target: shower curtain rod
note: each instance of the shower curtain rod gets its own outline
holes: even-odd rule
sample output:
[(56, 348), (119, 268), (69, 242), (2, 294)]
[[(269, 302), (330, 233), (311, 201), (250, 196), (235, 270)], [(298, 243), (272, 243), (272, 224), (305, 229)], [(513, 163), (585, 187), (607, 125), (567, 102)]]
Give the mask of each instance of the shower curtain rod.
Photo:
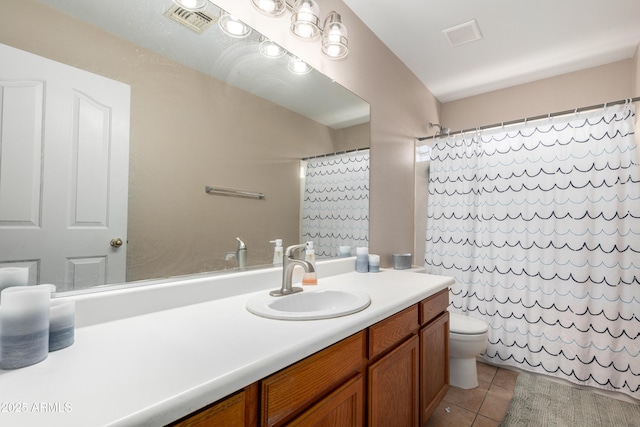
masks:
[(484, 130), (516, 124), (548, 118), (560, 116), (587, 111), (608, 106), (630, 103), (640, 102), (640, 97), (634, 97), (636, 98), (631, 98), (584, 107), (552, 113), (546, 115), (542, 115), (515, 120), (472, 128), (466, 129), (445, 134), (440, 134), (424, 137), (419, 137), (417, 141), (423, 141), (429, 139), (433, 139), (480, 130)]
[(358, 148), (349, 150), (341, 151), (330, 153), (322, 154), (314, 156), (303, 158), (301, 160), (305, 161), (328, 156), (332, 155), (345, 154), (355, 152), (362, 151), (370, 149), (370, 147), (361, 147), (363, 148)]

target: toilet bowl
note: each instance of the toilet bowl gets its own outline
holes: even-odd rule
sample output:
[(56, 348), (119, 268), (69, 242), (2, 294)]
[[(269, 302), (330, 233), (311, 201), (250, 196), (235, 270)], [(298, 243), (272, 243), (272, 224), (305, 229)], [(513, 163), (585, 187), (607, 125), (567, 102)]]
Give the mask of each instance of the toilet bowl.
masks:
[(460, 314), (450, 313), (450, 336), (449, 347), (450, 369), (450, 385), (464, 389), (469, 389), (477, 387), (478, 383), (476, 363), (476, 357), (483, 353), (486, 349), (488, 344), (488, 326), (486, 322)]

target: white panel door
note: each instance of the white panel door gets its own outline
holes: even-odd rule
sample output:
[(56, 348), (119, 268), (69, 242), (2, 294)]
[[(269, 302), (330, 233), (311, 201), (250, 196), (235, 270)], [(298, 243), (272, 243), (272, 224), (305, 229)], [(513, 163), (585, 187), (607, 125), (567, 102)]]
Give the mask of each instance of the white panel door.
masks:
[[(61, 290), (78, 289), (125, 281), (128, 181), (130, 92), (128, 85), (4, 45), (0, 44), (0, 266), (30, 266), (30, 283), (53, 283)], [(122, 247), (112, 247), (111, 239), (122, 239)]]

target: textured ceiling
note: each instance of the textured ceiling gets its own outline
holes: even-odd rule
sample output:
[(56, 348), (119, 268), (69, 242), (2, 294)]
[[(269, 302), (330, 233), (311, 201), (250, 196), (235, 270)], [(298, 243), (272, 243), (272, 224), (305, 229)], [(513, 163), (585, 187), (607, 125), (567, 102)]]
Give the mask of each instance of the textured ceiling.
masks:
[[(343, 0), (359, 17), (415, 74), (442, 103), (490, 91), (633, 57), (634, 51), (640, 40), (640, 0), (400, 0)], [(481, 40), (454, 47), (450, 46), (442, 30), (476, 19), (483, 37)]]

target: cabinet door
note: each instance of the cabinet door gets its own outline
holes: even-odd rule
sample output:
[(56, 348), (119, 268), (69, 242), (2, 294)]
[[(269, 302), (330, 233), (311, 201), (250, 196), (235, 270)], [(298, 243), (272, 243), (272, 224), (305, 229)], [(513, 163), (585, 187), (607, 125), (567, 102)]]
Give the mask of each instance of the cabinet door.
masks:
[(207, 427), (212, 426), (245, 427), (245, 393), (243, 391), (214, 404), (199, 412), (171, 425), (173, 427)]
[(421, 425), (424, 425), (439, 403), (443, 399), (449, 388), (449, 312), (446, 311), (439, 316), (420, 331), (420, 368), (421, 374), (420, 389)]
[(362, 375), (359, 376), (343, 386), (308, 410), (288, 425), (291, 427), (304, 427), (308, 426), (321, 427), (363, 427), (364, 406), (364, 381)]
[(373, 427), (380, 426), (385, 427), (392, 426), (396, 427), (411, 426), (417, 426), (419, 417), (418, 397), (419, 389), (419, 338), (415, 335), (390, 353), (368, 368), (369, 379), (368, 426)]

